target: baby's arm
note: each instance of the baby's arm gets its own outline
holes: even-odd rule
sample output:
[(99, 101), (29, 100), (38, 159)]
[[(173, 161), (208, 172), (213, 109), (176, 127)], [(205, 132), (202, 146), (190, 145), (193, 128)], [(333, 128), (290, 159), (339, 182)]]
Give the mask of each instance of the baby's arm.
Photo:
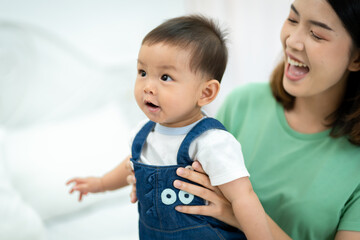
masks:
[(260, 240), (272, 239), (272, 237), (269, 225), (267, 221), (266, 214), (257, 196), (253, 190), (252, 186), (248, 177), (243, 177), (230, 182), (219, 186), (220, 189), (224, 195), (230, 202), (232, 206), (235, 216), (239, 223), (242, 230), (246, 236), (248, 240), (253, 240), (262, 239)]
[(101, 177), (96, 177), (76, 178), (70, 179), (66, 184), (74, 183), (73, 187), (71, 188), (70, 193), (77, 191), (80, 193), (79, 197), (79, 201), (81, 201), (83, 196), (90, 192), (91, 193), (95, 193), (118, 189), (128, 185), (126, 180), (127, 176), (131, 174), (131, 169), (129, 169), (128, 164), (130, 157), (128, 156), (115, 168)]

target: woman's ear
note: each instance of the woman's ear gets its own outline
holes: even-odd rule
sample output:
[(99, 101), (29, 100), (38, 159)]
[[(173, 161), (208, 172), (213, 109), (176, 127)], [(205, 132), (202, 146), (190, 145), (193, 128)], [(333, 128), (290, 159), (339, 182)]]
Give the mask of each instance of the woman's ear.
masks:
[(348, 70), (351, 71), (355, 72), (360, 70), (360, 48), (358, 48), (356, 52), (355, 50), (353, 57), (352, 55), (351, 61), (349, 65)]
[(206, 105), (212, 102), (216, 97), (217, 96), (220, 89), (220, 85), (219, 81), (215, 79), (211, 79), (211, 80), (206, 81), (203, 85), (200, 98), (198, 100), (198, 105), (201, 107)]

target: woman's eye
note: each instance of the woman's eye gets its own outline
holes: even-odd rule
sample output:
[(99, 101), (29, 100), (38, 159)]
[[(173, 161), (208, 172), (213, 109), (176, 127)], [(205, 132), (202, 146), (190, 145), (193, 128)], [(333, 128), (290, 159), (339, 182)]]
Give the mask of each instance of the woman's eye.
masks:
[(311, 30), (310, 32), (312, 37), (316, 39), (317, 40), (322, 40), (324, 39), (320, 37)]
[(291, 18), (286, 19), (291, 23), (297, 23), (297, 21)]
[(144, 70), (140, 70), (138, 71), (140, 76), (143, 77), (147, 76), (146, 75), (146, 72)]
[(165, 74), (161, 76), (161, 80), (166, 81), (173, 81), (173, 80), (169, 75)]

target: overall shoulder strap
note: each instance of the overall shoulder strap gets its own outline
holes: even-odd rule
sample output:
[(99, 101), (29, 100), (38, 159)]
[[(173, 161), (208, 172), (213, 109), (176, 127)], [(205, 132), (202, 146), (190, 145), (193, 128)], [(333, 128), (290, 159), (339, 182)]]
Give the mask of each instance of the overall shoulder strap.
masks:
[(216, 129), (225, 130), (226, 132), (226, 128), (217, 120), (213, 118), (204, 118), (204, 119), (194, 126), (186, 136), (180, 146), (177, 156), (177, 163), (183, 165), (191, 165), (193, 161), (190, 157), (189, 154), (189, 150), (191, 142), (201, 135), (203, 133), (211, 129)]
[(133, 160), (138, 161), (140, 157), (142, 149), (147, 137), (149, 134), (153, 129), (155, 125), (155, 122), (149, 121), (141, 128), (141, 129), (136, 135), (133, 141), (132, 146), (132, 159), (135, 159)]

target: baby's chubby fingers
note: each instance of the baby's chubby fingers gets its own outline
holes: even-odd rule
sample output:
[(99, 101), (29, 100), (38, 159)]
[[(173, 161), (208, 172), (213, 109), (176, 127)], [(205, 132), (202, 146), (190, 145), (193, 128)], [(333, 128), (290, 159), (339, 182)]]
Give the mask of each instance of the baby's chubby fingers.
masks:
[(66, 182), (66, 185), (68, 185), (72, 183), (76, 183), (80, 180), (77, 178), (73, 178), (69, 180)]
[(82, 202), (83, 196), (87, 195), (87, 193), (82, 193), (80, 192), (78, 201), (80, 202), (81, 200)]
[(76, 184), (78, 184), (79, 180), (78, 182), (78, 178), (74, 178), (69, 180), (66, 182), (66, 185), (73, 184), (71, 183), (75, 183), (75, 186), (70, 189), (69, 193), (71, 194), (78, 189), (76, 189)]

